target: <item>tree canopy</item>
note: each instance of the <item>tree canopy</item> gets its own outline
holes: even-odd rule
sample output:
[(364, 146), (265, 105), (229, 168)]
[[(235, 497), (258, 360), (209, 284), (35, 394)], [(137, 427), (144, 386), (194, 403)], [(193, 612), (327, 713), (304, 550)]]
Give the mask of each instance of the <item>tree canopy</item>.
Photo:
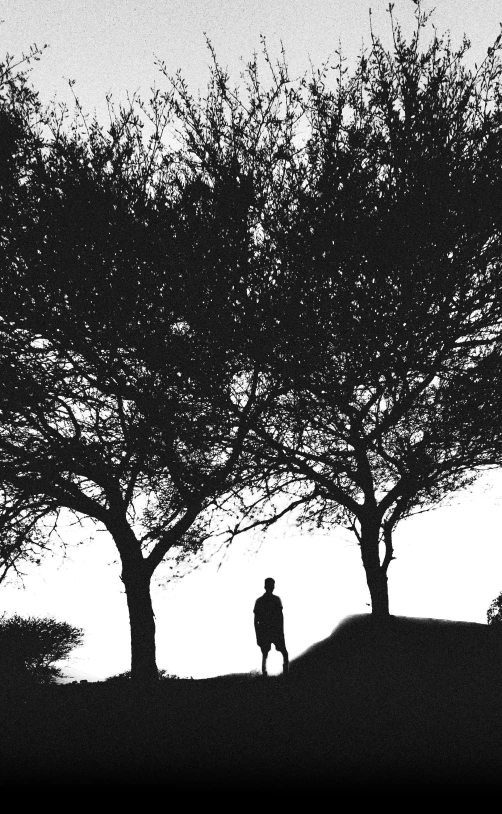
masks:
[(469, 483), (477, 468), (500, 463), (500, 416), (501, 261), (502, 123), (500, 35), (481, 66), (470, 70), (465, 63), (467, 41), (457, 50), (436, 34), (422, 47), (427, 19), (417, 11), (417, 29), (409, 43), (393, 23), (393, 50), (387, 51), (376, 36), (352, 76), (346, 77), (341, 66), (335, 90), (330, 90), (322, 73), (310, 84), (308, 112), (312, 128), (301, 170), (306, 180), (288, 227), (277, 232), (281, 261), (278, 278), (268, 290), (280, 292), (283, 315), (266, 348), (271, 370), (284, 382), (284, 395), (275, 412), (260, 429), (260, 437), (268, 439), (280, 463), (316, 485), (318, 494), (306, 514), (325, 522), (347, 521), (357, 534), (375, 613), (388, 614), (386, 571), (393, 556), (392, 531), (400, 519)]
[[(215, 196), (224, 176), (226, 197), (236, 212), (244, 189), (252, 202), (246, 225), (253, 238), (252, 255), (233, 252), (209, 283), (226, 291), (213, 315), (204, 314), (204, 328), (241, 363), (241, 376), (258, 369), (262, 404), (252, 429), (272, 483), (285, 476), (305, 508), (301, 519), (321, 524), (345, 523), (357, 534), (375, 614), (388, 615), (387, 569), (393, 557), (392, 532), (398, 522), (415, 511), (437, 504), (452, 491), (467, 486), (482, 468), (500, 464), (501, 214), (502, 172), (501, 35), (478, 67), (467, 65), (468, 40), (455, 49), (447, 38), (429, 32), (428, 19), (418, 3), (414, 36), (407, 40), (391, 14), (393, 44), (388, 50), (375, 33), (350, 74), (341, 55), (337, 66), (328, 65), (300, 83), (290, 83), (284, 61), (275, 66), (273, 98), (262, 93), (252, 62), (251, 80), (239, 96), (217, 64), (208, 105), (195, 108), (183, 85), (176, 82), (177, 114), (187, 135), (184, 147), (193, 174), (186, 188), (203, 187), (208, 197)], [(262, 111), (275, 107), (272, 127)], [(233, 227), (225, 246), (232, 246), (238, 233)]]
[[(9, 493), (25, 496), (24, 508), (33, 521), (35, 506), (48, 513), (62, 507), (102, 524), (111, 534), (119, 551), (131, 622), (132, 676), (138, 680), (156, 680), (154, 619), (149, 590), (152, 574), (169, 551), (196, 550), (216, 528), (209, 521), (222, 502), (254, 487), (255, 457), (244, 446), (256, 399), (256, 384), (236, 380), (224, 357), (214, 352), (201, 332), (194, 334), (187, 326), (186, 315), (195, 296), (190, 277), (194, 262), (186, 258), (186, 221), (192, 217), (192, 202), (163, 181), (163, 156), (157, 145), (163, 125), (161, 108), (154, 98), (150, 111), (157, 128), (148, 144), (142, 138), (137, 113), (120, 109), (107, 132), (97, 124), (65, 122), (65, 111), (46, 112), (38, 125), (36, 97), (26, 97), (23, 124), (4, 159), (7, 165), (25, 142), (32, 146), (8, 182), (22, 188), (29, 232), (8, 220), (4, 221), (5, 271), (1, 281), (2, 379), (0, 441), (0, 477)], [(219, 388), (231, 389), (241, 408), (229, 410), (229, 399), (219, 402), (210, 398), (216, 378)], [(22, 208), (11, 203), (17, 217)]]

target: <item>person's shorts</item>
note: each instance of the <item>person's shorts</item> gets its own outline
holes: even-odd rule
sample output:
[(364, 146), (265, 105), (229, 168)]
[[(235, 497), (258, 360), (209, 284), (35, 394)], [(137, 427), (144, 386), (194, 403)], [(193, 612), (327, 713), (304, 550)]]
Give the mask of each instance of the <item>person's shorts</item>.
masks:
[(285, 640), (284, 635), (276, 634), (272, 634), (265, 636), (261, 636), (258, 642), (259, 647), (263, 650), (269, 651), (271, 649), (271, 645), (274, 644), (276, 650), (285, 650)]

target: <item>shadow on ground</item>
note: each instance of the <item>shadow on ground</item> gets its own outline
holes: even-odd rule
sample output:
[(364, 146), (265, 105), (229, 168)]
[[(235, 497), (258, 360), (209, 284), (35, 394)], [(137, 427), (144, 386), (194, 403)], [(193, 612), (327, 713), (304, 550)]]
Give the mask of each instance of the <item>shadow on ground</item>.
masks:
[(292, 662), (289, 676), (263, 679), (259, 676), (237, 675), (201, 680), (168, 680), (153, 691), (137, 696), (130, 686), (101, 683), (47, 687), (29, 696), (5, 695), (1, 707), (1, 780), (8, 782), (101, 784), (143, 784), (164, 783), (181, 788), (320, 789), (330, 785), (358, 790), (372, 788), (480, 788), (499, 785), (502, 779), (502, 633), (488, 626), (461, 622), (393, 617), (385, 628), (377, 627), (368, 615), (347, 618), (331, 635)]

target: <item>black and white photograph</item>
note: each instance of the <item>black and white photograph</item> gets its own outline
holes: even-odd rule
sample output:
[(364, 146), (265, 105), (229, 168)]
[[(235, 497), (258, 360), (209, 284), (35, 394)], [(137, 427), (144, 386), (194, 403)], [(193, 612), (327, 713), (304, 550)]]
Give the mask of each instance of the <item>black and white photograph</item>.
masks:
[(330, 791), (352, 795), (383, 792), (492, 792), (502, 787), (502, 9), (500, 0), (115, 0), (0, 0), (0, 786), (42, 790), (60, 787), (179, 792), (187, 805), (199, 795), (256, 792), (260, 801), (306, 792), (312, 804)]

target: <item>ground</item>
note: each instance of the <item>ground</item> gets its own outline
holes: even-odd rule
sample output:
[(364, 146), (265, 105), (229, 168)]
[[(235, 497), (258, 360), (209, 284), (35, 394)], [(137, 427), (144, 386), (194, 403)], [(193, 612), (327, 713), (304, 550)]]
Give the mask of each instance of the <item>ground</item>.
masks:
[(288, 678), (239, 675), (203, 680), (166, 680), (151, 692), (136, 694), (129, 684), (100, 683), (46, 687), (29, 696), (12, 692), (2, 700), (0, 779), (3, 783), (114, 785), (168, 784), (172, 787), (207, 790), (222, 788), (319, 790), (328, 786), (354, 790), (394, 788), (471, 788), (484, 790), (499, 783), (502, 777), (502, 694), (499, 689), (502, 672), (502, 634), (494, 628), (476, 624), (394, 618), (383, 628), (374, 625), (370, 617), (351, 617), (328, 638), (294, 661)]

